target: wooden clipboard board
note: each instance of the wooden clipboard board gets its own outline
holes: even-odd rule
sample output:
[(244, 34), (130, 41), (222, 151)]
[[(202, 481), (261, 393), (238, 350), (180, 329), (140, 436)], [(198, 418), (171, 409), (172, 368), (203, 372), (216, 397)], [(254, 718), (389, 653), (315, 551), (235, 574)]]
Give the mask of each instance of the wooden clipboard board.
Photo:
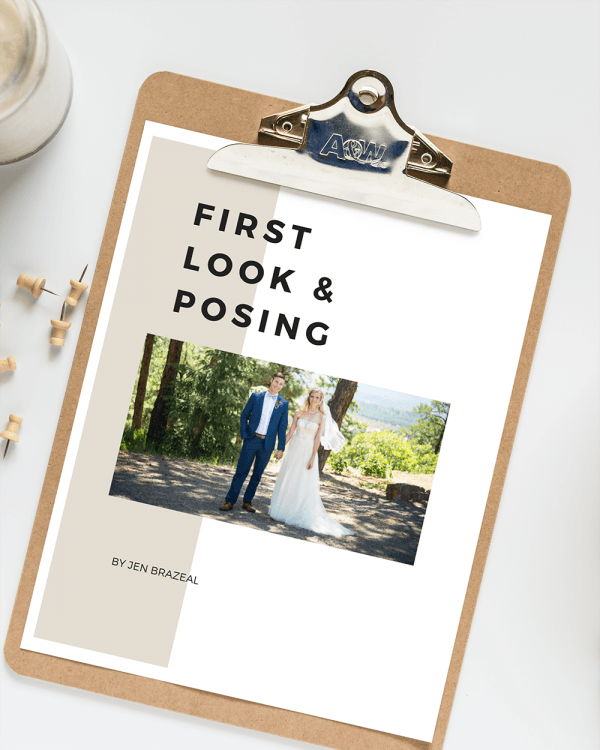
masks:
[(80, 393), (145, 122), (151, 121), (242, 142), (255, 143), (259, 123), (264, 114), (296, 107), (296, 103), (166, 72), (150, 76), (139, 91), (80, 335), (5, 644), (5, 657), (10, 667), (19, 674), (208, 719), (334, 748), (371, 748), (375, 750), (403, 750), (418, 748), (442, 748), (502, 491), (570, 198), (570, 181), (565, 172), (556, 166), (436, 137), (435, 142), (455, 163), (447, 188), (455, 192), (547, 214), (552, 217), (511, 398), (446, 683), (433, 741), (428, 743), (333, 721), (20, 649), (20, 645)]

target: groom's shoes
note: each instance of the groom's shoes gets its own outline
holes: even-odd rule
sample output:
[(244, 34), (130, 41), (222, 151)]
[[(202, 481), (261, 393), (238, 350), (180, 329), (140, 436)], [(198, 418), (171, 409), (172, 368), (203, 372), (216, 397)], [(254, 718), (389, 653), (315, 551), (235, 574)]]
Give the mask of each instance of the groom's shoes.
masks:
[(256, 511), (253, 507), (251, 503), (247, 501), (244, 501), (242, 505), (243, 509), (251, 513), (255, 513)]
[(227, 501), (221, 506), (220, 506), (219, 510), (224, 511), (229, 511), (233, 509), (233, 505), (228, 501)]

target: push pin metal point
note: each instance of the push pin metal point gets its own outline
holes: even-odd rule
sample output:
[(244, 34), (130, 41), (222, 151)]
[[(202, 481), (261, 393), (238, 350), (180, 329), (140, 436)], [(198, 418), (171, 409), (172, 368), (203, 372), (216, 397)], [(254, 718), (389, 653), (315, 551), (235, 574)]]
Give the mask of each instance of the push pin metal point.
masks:
[(0, 437), (6, 439), (7, 441), (3, 457), (3, 459), (6, 455), (10, 442), (19, 442), (18, 430), (20, 425), (23, 421), (23, 418), (13, 414), (9, 414), (9, 422), (6, 430), (0, 433)]
[(51, 319), (51, 323), (53, 327), (52, 336), (50, 340), (50, 344), (61, 347), (64, 346), (65, 332), (71, 327), (71, 323), (64, 320), (64, 316), (66, 307), (66, 301), (62, 308), (60, 320)]
[(56, 293), (45, 288), (46, 279), (42, 277), (34, 279), (25, 273), (19, 275), (17, 282), (17, 286), (29, 290), (36, 299), (40, 297), (42, 292), (47, 292), (59, 297)]
[(79, 280), (70, 279), (71, 289), (69, 295), (66, 299), (66, 303), (75, 308), (78, 304), (79, 298), (84, 291), (88, 289), (89, 284), (82, 283), (82, 280), (87, 270), (89, 263), (82, 273)]
[(4, 359), (0, 359), (0, 373), (9, 370), (13, 371), (17, 369), (15, 358), (12, 356), (8, 356), (10, 357)]

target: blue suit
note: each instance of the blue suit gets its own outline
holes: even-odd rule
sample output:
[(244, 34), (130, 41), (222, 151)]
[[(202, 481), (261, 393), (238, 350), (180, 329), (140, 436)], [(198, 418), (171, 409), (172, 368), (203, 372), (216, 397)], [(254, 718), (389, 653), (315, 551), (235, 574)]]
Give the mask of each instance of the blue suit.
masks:
[(288, 423), (288, 402), (278, 395), (269, 423), (265, 438), (260, 438), (255, 435), (261, 418), (263, 405), (266, 391), (262, 393), (253, 393), (250, 397), (240, 416), (240, 434), (243, 439), (243, 443), (235, 474), (226, 498), (233, 506), (236, 502), (244, 482), (254, 462), (254, 468), (244, 495), (244, 502), (252, 502), (263, 473), (277, 442), (277, 450), (283, 451), (285, 447), (285, 439)]

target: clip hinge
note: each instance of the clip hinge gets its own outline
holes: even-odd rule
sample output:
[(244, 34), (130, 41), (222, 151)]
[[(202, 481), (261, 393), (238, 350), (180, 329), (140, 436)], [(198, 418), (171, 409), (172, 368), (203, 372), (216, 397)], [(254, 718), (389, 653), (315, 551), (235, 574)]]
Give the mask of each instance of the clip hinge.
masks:
[(311, 105), (306, 105), (287, 111), (267, 116), (262, 118), (258, 134), (258, 145), (300, 148), (303, 145), (306, 137)]

